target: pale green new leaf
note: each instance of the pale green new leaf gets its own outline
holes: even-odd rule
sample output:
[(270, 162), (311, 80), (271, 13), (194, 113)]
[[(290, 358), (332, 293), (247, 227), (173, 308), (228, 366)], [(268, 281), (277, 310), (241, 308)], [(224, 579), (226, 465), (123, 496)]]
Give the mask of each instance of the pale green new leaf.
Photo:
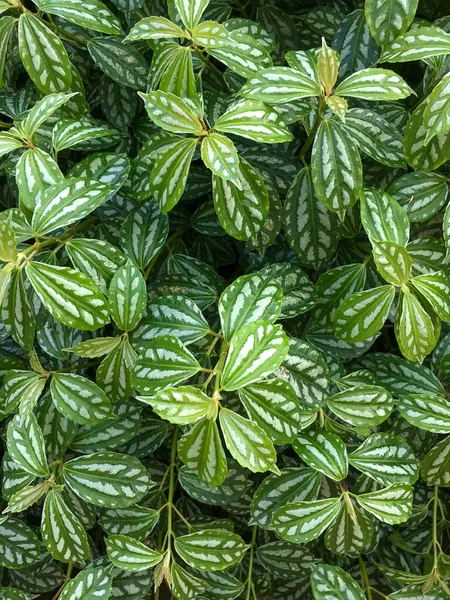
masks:
[(10, 421), (7, 431), (7, 446), (8, 452), (14, 461), (24, 470), (29, 473), (39, 477), (44, 477), (49, 474), (46, 456), (44, 437), (41, 429), (33, 413), (31, 413), (25, 417), (17, 415)]
[(14, 150), (24, 147), (24, 143), (19, 139), (15, 136), (8, 132), (2, 132), (0, 135), (0, 156), (5, 155)]
[(162, 335), (149, 342), (135, 364), (132, 375), (132, 383), (141, 394), (154, 394), (161, 390), (174, 385), (194, 375), (200, 370), (200, 366), (194, 355), (175, 336)]
[(411, 485), (403, 483), (395, 483), (377, 491), (357, 495), (357, 501), (364, 509), (372, 514), (381, 521), (392, 525), (402, 523), (408, 520), (411, 514), (412, 510), (413, 489)]
[(299, 434), (292, 444), (293, 449), (307, 465), (316, 470), (337, 481), (343, 480), (347, 476), (348, 468), (348, 462), (347, 451), (344, 443), (339, 436), (325, 431), (312, 431)]
[(226, 408), (221, 408), (219, 415), (222, 432), (225, 440), (226, 445), (232, 456), (243, 466), (254, 472), (263, 472), (269, 470), (279, 473), (276, 463), (277, 457), (275, 449), (271, 441), (260, 427), (251, 421)]
[(203, 392), (199, 389), (192, 386), (181, 386), (176, 388), (172, 388), (164, 391), (160, 391), (157, 395), (149, 398), (138, 396), (138, 399), (151, 405), (155, 413), (174, 424), (183, 425), (194, 423), (200, 419), (207, 416), (214, 410), (215, 402)]
[(319, 537), (333, 522), (339, 513), (341, 502), (340, 498), (328, 498), (324, 499), (289, 503), (275, 512), (272, 520), (271, 527), (281, 537), (299, 544), (308, 542)]
[(248, 547), (239, 535), (224, 530), (216, 529), (207, 529), (187, 535), (177, 537), (175, 541), (175, 548), (178, 554), (188, 565), (203, 571), (221, 571), (239, 562), (243, 557)]
[(258, 74), (250, 78), (241, 90), (240, 94), (247, 98), (270, 104), (281, 104), (308, 97), (321, 95), (321, 90), (320, 83), (312, 79), (308, 73), (301, 72), (297, 70), (286, 67), (275, 67), (260, 71)]
[(349, 343), (361, 342), (377, 334), (382, 327), (388, 316), (393, 301), (395, 296), (395, 288), (392, 284), (360, 292), (356, 292), (347, 298), (336, 311), (334, 322), (336, 335), (340, 338)]
[(147, 303), (147, 294), (145, 281), (139, 269), (129, 259), (126, 264), (117, 270), (111, 282), (108, 293), (108, 304), (110, 313), (113, 319), (119, 328), (124, 331), (133, 330), (141, 319), (145, 311)]
[(49, 488), (48, 482), (44, 482), (33, 486), (26, 486), (11, 496), (9, 500), (7, 508), (2, 513), (15, 513), (24, 511), (41, 499), (47, 492)]
[(126, 571), (141, 571), (156, 566), (163, 558), (163, 554), (148, 547), (144, 544), (129, 536), (123, 535), (111, 535), (106, 540), (106, 550), (109, 558), (114, 566)]
[(382, 241), (378, 242), (372, 241), (374, 262), (378, 271), (385, 281), (392, 284), (400, 286), (409, 280), (413, 261), (411, 257), (403, 246), (391, 241)]
[(106, 300), (98, 288), (91, 279), (82, 273), (66, 267), (60, 267), (34, 261), (28, 263), (26, 267), (26, 273), (36, 293), (46, 308), (55, 319), (72, 328), (84, 330), (95, 330), (109, 322), (109, 317)]
[(376, 68), (368, 68), (354, 73), (348, 77), (338, 85), (335, 91), (336, 95), (347, 97), (354, 97), (369, 100), (385, 101), (398, 100), (407, 97), (412, 93), (411, 89), (401, 77), (391, 70)]
[(281, 326), (267, 323), (263, 319), (252, 323), (249, 323), (237, 331), (232, 337), (221, 379), (221, 385), (225, 390), (230, 391), (243, 387), (266, 377), (278, 369), (285, 359), (288, 352), (289, 344), (288, 339)]
[(175, 5), (182, 20), (187, 29), (191, 30), (196, 27), (208, 5), (210, 0), (175, 0)]
[(311, 580), (311, 584), (315, 600), (327, 600), (333, 598), (333, 600), (365, 600), (366, 596), (361, 588), (351, 576), (345, 571), (339, 567), (326, 564), (320, 564), (312, 567)]
[(43, 540), (46, 546), (55, 559), (64, 563), (83, 562), (90, 555), (90, 551), (88, 539), (85, 529), (77, 517), (70, 509), (64, 501), (60, 493), (51, 489), (46, 496), (42, 513), (41, 527)]
[(206, 166), (216, 175), (235, 184), (238, 187), (240, 187), (239, 174), (239, 160), (237, 151), (232, 141), (225, 136), (213, 132), (208, 136), (204, 137), (201, 148), (201, 157)]
[(370, 385), (360, 384), (355, 387), (351, 387), (327, 398), (327, 404), (331, 411), (340, 418), (354, 426), (359, 426), (372, 427), (380, 424), (386, 420), (390, 415), (394, 407), (394, 402), (392, 397), (389, 392), (385, 389), (376, 385)]
[(404, 246), (408, 243), (410, 230), (408, 216), (405, 209), (391, 196), (387, 193), (378, 189), (369, 188), (362, 191), (360, 202), (362, 223), (366, 232), (371, 239), (377, 242), (394, 242), (400, 246)]
[(349, 455), (349, 463), (382, 485), (389, 485), (393, 483), (403, 483), (412, 484), (417, 480), (419, 473), (419, 463), (408, 443), (401, 437), (385, 433), (376, 433), (367, 438), (361, 445)]
[(397, 402), (397, 408), (403, 418), (417, 428), (435, 433), (442, 434), (450, 433), (450, 402), (443, 397), (435, 395), (422, 393), (411, 393), (401, 397)]
[(422, 275), (412, 278), (410, 282), (413, 288), (424, 298), (428, 301), (435, 312), (444, 322), (450, 322), (450, 285), (448, 277), (444, 271), (438, 271), (438, 272)]
[(52, 399), (58, 411), (70, 420), (82, 425), (94, 425), (110, 417), (112, 414), (113, 409), (110, 401), (102, 389), (93, 382), (83, 376), (73, 373), (56, 373), (52, 378), (50, 388)]
[(38, 89), (45, 94), (68, 91), (72, 82), (72, 66), (63, 43), (53, 31), (31, 11), (28, 10), (21, 14), (19, 21), (19, 51), (22, 62), (28, 74)]
[(70, 348), (70, 351), (79, 356), (85, 358), (94, 358), (109, 354), (115, 347), (119, 345), (121, 341), (121, 337), (100, 337), (81, 342)]
[(25, 120), (21, 125), (21, 127), (26, 138), (31, 140), (34, 134), (45, 121), (60, 107), (68, 102), (71, 97), (75, 96), (77, 92), (65, 94), (63, 93), (57, 93), (49, 94), (34, 104), (34, 105), (28, 113)]
[(432, 351), (435, 346), (437, 341), (434, 327), (432, 319), (416, 297), (406, 288), (405, 293), (401, 293), (401, 305), (398, 307), (395, 322), (395, 333), (398, 344), (403, 356), (409, 360), (416, 361), (422, 363), (425, 357)]
[(184, 100), (171, 93), (156, 91), (145, 94), (139, 93), (144, 102), (148, 114), (151, 120), (157, 125), (163, 129), (175, 133), (185, 133), (198, 136), (202, 134), (203, 128), (201, 122), (191, 106), (187, 104)]
[(157, 16), (152, 16), (150, 17), (146, 17), (137, 22), (131, 29), (126, 39), (128, 41), (137, 41), (145, 39), (178, 38), (182, 38), (186, 37), (185, 31), (180, 27), (166, 18)]
[(19, 191), (20, 199), (28, 209), (34, 210), (38, 195), (44, 193), (47, 188), (61, 181), (64, 177), (58, 165), (48, 153), (36, 147), (37, 148), (29, 149), (22, 154), (16, 166), (16, 183)]

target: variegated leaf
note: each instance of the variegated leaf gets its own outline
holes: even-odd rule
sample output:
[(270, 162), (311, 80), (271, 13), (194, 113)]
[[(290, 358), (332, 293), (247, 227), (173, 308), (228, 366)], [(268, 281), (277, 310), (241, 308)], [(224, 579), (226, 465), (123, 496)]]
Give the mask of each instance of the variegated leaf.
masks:
[(319, 537), (333, 522), (339, 513), (341, 502), (340, 498), (330, 498), (326, 499), (289, 503), (275, 512), (272, 521), (271, 526), (280, 537), (298, 543), (306, 543)]
[(429, 26), (425, 28), (421, 26), (396, 36), (392, 41), (384, 46), (380, 62), (402, 62), (415, 61), (426, 58), (428, 59), (434, 56), (438, 56), (445, 55), (450, 53), (450, 35), (438, 27)]
[(435, 433), (442, 434), (450, 433), (450, 402), (443, 397), (435, 395), (422, 393), (411, 393), (401, 397), (397, 402), (397, 408), (403, 418), (416, 427), (428, 431)]
[(401, 77), (391, 70), (376, 68), (369, 68), (352, 74), (339, 84), (336, 89), (335, 94), (342, 96), (353, 97), (369, 100), (376, 100), (380, 101), (397, 100), (404, 98), (410, 95), (412, 90)]
[(339, 417), (354, 426), (363, 426), (372, 427), (380, 424), (386, 420), (390, 415), (394, 407), (394, 402), (389, 392), (383, 388), (375, 385), (366, 385), (362, 384), (355, 387), (351, 387), (327, 398), (327, 404), (331, 411)]
[(112, 415), (113, 409), (111, 403), (103, 390), (90, 380), (80, 375), (73, 373), (56, 373), (52, 378), (50, 387), (52, 399), (58, 411), (70, 420), (83, 425), (94, 425), (106, 419)]
[(241, 184), (238, 177), (239, 171), (239, 160), (236, 148), (231, 140), (220, 134), (212, 132), (209, 136), (205, 136), (202, 142), (201, 151), (202, 160), (209, 169), (216, 175), (227, 181), (231, 181), (239, 188)]
[(155, 413), (174, 424), (185, 425), (193, 423), (202, 418), (214, 414), (215, 402), (203, 392), (199, 389), (192, 386), (181, 386), (176, 388), (172, 388), (164, 391), (160, 391), (157, 395), (149, 398), (138, 396), (138, 399), (151, 405)]
[(178, 537), (175, 541), (175, 548), (179, 556), (189, 565), (202, 571), (219, 571), (228, 568), (241, 560), (247, 550), (247, 546), (240, 536), (230, 532), (218, 529), (206, 529), (191, 534)]
[(307, 465), (316, 470), (337, 481), (345, 480), (348, 470), (348, 462), (347, 451), (344, 442), (337, 435), (324, 431), (312, 431), (299, 434), (292, 446), (295, 451)]
[(432, 319), (420, 302), (405, 285), (404, 289), (401, 298), (401, 303), (397, 310), (395, 325), (395, 334), (401, 351), (405, 358), (422, 363), (424, 359), (433, 349), (437, 342), (434, 326)]
[(41, 429), (33, 413), (31, 413), (23, 418), (19, 415), (15, 416), (8, 426), (7, 433), (7, 446), (8, 452), (14, 461), (23, 469), (27, 472), (38, 477), (46, 477), (49, 473), (46, 455), (44, 437)]
[(163, 558), (163, 554), (148, 547), (141, 542), (136, 540), (130, 536), (117, 534), (118, 535), (110, 535), (106, 540), (106, 550), (109, 558), (114, 566), (126, 571), (141, 571), (156, 566)]
[(321, 93), (320, 83), (312, 79), (309, 73), (305, 73), (288, 67), (275, 67), (260, 71), (257, 75), (251, 77), (241, 90), (241, 95), (247, 98), (270, 104), (282, 104), (303, 98), (314, 96), (319, 96)]
[(403, 483), (395, 483), (377, 491), (357, 495), (356, 499), (361, 506), (368, 512), (372, 514), (381, 521), (390, 524), (398, 524), (407, 521), (411, 514), (413, 489), (411, 485)]

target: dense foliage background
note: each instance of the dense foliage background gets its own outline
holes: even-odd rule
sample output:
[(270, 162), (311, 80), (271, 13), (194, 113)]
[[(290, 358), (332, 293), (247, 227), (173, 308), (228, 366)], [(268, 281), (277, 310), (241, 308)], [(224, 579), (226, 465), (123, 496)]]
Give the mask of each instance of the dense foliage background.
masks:
[(447, 202), (450, 173), (450, 14), (448, 2), (407, 0), (302, 1), (242, 0), (8, 0), (0, 2), (0, 244), (1, 350), (0, 430), (3, 450), (0, 531), (0, 596), (1, 600), (59, 599), (298, 600), (439, 600), (450, 597), (450, 400), (450, 284), (449, 280), (450, 214)]

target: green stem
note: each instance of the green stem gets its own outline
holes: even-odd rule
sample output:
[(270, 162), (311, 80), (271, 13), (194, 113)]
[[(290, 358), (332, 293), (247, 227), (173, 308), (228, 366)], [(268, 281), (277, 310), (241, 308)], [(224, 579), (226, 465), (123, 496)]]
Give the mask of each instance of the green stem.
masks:
[(318, 111), (315, 122), (304, 145), (301, 150), (299, 154), (300, 159), (306, 167), (308, 166), (305, 160), (306, 154), (313, 143), (318, 129), (323, 118), (326, 105), (324, 99), (320, 97), (320, 101)]
[(168, 247), (173, 241), (183, 236), (185, 232), (189, 229), (190, 225), (186, 225), (175, 232), (168, 238), (166, 242), (155, 255), (150, 262), (147, 267), (144, 273), (144, 280), (147, 281), (151, 271), (156, 262), (164, 250), (166, 246)]
[(71, 574), (73, 569), (73, 563), (68, 563), (68, 565), (65, 579), (63, 583), (56, 593), (53, 597), (52, 600), (56, 600), (61, 594), (71, 578)]
[(245, 600), (250, 600), (251, 592), (253, 588), (252, 579), (252, 575), (254, 558), (254, 554), (256, 543), (257, 530), (258, 530), (257, 526), (253, 526), (252, 531), (251, 546), (250, 550), (249, 563), (247, 581), (247, 591), (246, 595)]
[(167, 550), (171, 550), (171, 539), (173, 535), (173, 500), (176, 487), (175, 469), (177, 450), (178, 433), (179, 433), (178, 427), (175, 427), (173, 434), (170, 463), (169, 478), (169, 487), (167, 507), (168, 511), (167, 528), (168, 537), (167, 540)]
[(203, 54), (202, 50), (195, 45), (193, 45), (193, 49), (195, 53), (205, 65), (207, 67), (212, 71), (221, 77), (223, 77), (223, 74), (218, 67), (211, 62), (209, 58)]
[(438, 548), (439, 544), (437, 538), (437, 515), (439, 500), (439, 487), (434, 485), (433, 506), (433, 527), (432, 531), (433, 539), (433, 543), (434, 561), (433, 570), (437, 572), (438, 566)]
[(366, 566), (361, 556), (358, 557), (359, 562), (362, 579), (363, 586), (363, 590), (366, 592), (368, 600), (372, 600), (371, 588), (370, 585)]

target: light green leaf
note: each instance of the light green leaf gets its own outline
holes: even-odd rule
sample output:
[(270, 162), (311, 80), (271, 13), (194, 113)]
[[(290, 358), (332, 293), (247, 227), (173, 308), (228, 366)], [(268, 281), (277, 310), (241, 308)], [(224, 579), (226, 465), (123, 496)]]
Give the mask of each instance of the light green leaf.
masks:
[(192, 386), (181, 386), (179, 387), (161, 391), (155, 396), (148, 398), (138, 396), (138, 399), (151, 405), (155, 413), (174, 424), (183, 425), (194, 423), (200, 419), (214, 413), (215, 404), (212, 399), (199, 389)]
[(213, 174), (213, 199), (216, 212), (222, 226), (228, 234), (239, 240), (247, 240), (255, 236), (263, 226), (267, 218), (269, 210), (269, 204), (268, 193), (262, 177), (248, 162), (241, 158), (239, 164), (239, 187)]
[(48, 153), (36, 147), (25, 151), (21, 156), (16, 166), (16, 183), (18, 187), (21, 202), (30, 210), (34, 210), (38, 195), (44, 193), (47, 188), (63, 180), (64, 176), (57, 164)]
[(286, 335), (280, 325), (273, 325), (260, 320), (244, 326), (233, 335), (221, 379), (221, 384), (224, 389), (229, 391), (234, 390), (264, 378), (280, 367), (281, 363), (285, 360), (288, 350), (289, 343)]
[[(225, 26), (215, 21), (203, 21), (196, 26), (191, 32), (192, 37), (195, 43), (199, 46), (211, 48), (210, 47), (222, 46), (227, 43), (229, 35)], [(242, 33), (247, 33), (244, 31), (239, 31)], [(258, 39), (259, 43), (262, 40)]]
[(70, 348), (70, 351), (79, 356), (85, 358), (94, 358), (109, 354), (121, 341), (121, 337), (100, 337), (81, 342)]
[(97, 369), (96, 378), (97, 383), (105, 392), (110, 399), (114, 402), (127, 400), (133, 394), (133, 387), (131, 383), (131, 376), (132, 370), (137, 359), (137, 355), (127, 338), (122, 338), (121, 342), (105, 357)]
[(13, 518), (8, 517), (7, 519), (2, 519), (0, 523), (0, 565), (9, 569), (22, 569), (30, 566), (34, 564), (38, 558), (41, 552), (39, 539), (36, 535), (23, 521)]
[(442, 320), (446, 322), (450, 322), (450, 285), (448, 277), (442, 270), (438, 272), (432, 273), (426, 275), (422, 275), (412, 278), (410, 283), (417, 292), (430, 303), (431, 307)]
[(292, 136), (287, 128), (286, 124), (278, 112), (261, 102), (247, 99), (243, 99), (232, 105), (214, 124), (214, 129), (223, 132), (238, 135), (262, 143), (280, 143), (292, 140)]
[(174, 336), (165, 335), (160, 336), (149, 342), (135, 364), (132, 375), (132, 383), (141, 394), (154, 394), (161, 390), (174, 385), (194, 375), (200, 370), (200, 366), (194, 355)]
[(142, 499), (146, 494), (151, 482), (150, 474), (138, 459), (132, 456), (113, 452), (100, 452), (89, 455), (83, 456), (70, 460), (64, 464), (63, 474), (65, 483), (82, 499), (97, 506), (112, 508), (125, 508), (134, 504)]
[(119, 328), (124, 331), (133, 330), (141, 319), (145, 311), (147, 303), (147, 296), (146, 285), (143, 277), (138, 268), (129, 259), (125, 265), (118, 269), (111, 282), (108, 295), (108, 304), (110, 313), (113, 319)]
[(197, 144), (197, 140), (193, 138), (188, 138), (173, 143), (166, 146), (158, 153), (150, 175), (150, 191), (160, 207), (162, 214), (166, 214), (177, 204), (184, 192), (191, 163)]
[(191, 30), (196, 27), (200, 20), (209, 3), (209, 0), (199, 0), (195, 1), (191, 0), (173, 0), (183, 23), (187, 29)]
[(265, 48), (253, 37), (237, 31), (233, 31), (228, 33), (228, 39), (219, 45), (210, 45), (207, 53), (213, 56), (241, 76), (247, 78), (255, 76), (261, 70), (272, 66), (272, 61), (269, 54)]
[(279, 509), (275, 512), (272, 521), (271, 528), (281, 537), (299, 544), (308, 542), (319, 537), (333, 522), (339, 513), (341, 502), (340, 498), (329, 498), (327, 499), (305, 501), (290, 503)]
[(201, 157), (206, 166), (216, 175), (224, 179), (233, 183), (238, 187), (241, 185), (238, 177), (239, 171), (239, 160), (237, 151), (232, 141), (225, 136), (213, 132), (210, 135), (203, 138), (201, 149)]
[(346, 211), (355, 204), (360, 194), (362, 186), (362, 163), (356, 145), (342, 125), (335, 121), (326, 118), (321, 124), (317, 132), (313, 147), (311, 162), (311, 171), (314, 187), (314, 191), (325, 207), (338, 214), (339, 218), (343, 221)]
[[(8, 54), (11, 50), (10, 45), (10, 40), (16, 23), (16, 19), (10, 16), (3, 16), (0, 21), (0, 88), (7, 87), (3, 78), (6, 62)], [(13, 7), (7, 2), (5, 7), (4, 4), (0, 6), (1, 13)]]
[(91, 179), (79, 178), (67, 178), (50, 186), (38, 196), (32, 222), (33, 229), (36, 234), (44, 235), (82, 219), (91, 213), (107, 199), (111, 191), (110, 186)]
[(259, 274), (250, 274), (241, 276), (225, 289), (220, 298), (218, 307), (224, 338), (228, 340), (245, 325), (255, 321), (262, 320), (268, 323), (273, 323), (279, 315), (283, 296), (282, 289), (269, 277), (265, 277)]
[(263, 472), (269, 470), (279, 473), (276, 463), (277, 457), (275, 449), (272, 443), (261, 428), (251, 421), (226, 408), (222, 408), (219, 414), (220, 422), (226, 445), (232, 456), (243, 466), (254, 472)]
[(217, 529), (213, 529), (209, 530), (205, 529), (188, 535), (177, 537), (175, 541), (175, 548), (180, 557), (190, 566), (198, 569), (202, 571), (221, 571), (239, 562), (243, 557), (248, 547), (239, 535), (230, 532)]
[(376, 68), (367, 68), (352, 74), (339, 84), (335, 90), (335, 94), (340, 96), (362, 98), (360, 99), (381, 101), (398, 100), (407, 97), (412, 93), (411, 89), (401, 77), (391, 70)]
[(331, 396), (327, 400), (327, 404), (333, 413), (345, 421), (356, 427), (360, 426), (371, 427), (378, 425), (385, 421), (390, 415), (394, 407), (394, 402), (389, 392), (383, 388), (375, 385), (367, 385), (362, 384), (345, 390)]
[(393, 483), (405, 483), (412, 484), (417, 480), (419, 473), (419, 462), (407, 442), (401, 437), (385, 433), (377, 433), (369, 437), (355, 450), (349, 456), (349, 463), (356, 468), (383, 485), (389, 485)]
[(412, 259), (405, 248), (395, 242), (389, 241), (382, 241), (378, 242), (372, 241), (374, 262), (378, 271), (386, 282), (399, 286), (407, 282), (410, 278), (412, 265)]
[(206, 591), (208, 585), (204, 580), (200, 579), (184, 569), (174, 561), (172, 563), (171, 570), (172, 586), (171, 590), (174, 597), (179, 600), (182, 600), (194, 598)]
[(25, 120), (21, 125), (23, 131), (26, 138), (30, 140), (43, 123), (60, 107), (68, 102), (71, 97), (75, 96), (77, 92), (65, 94), (63, 93), (57, 93), (49, 94), (34, 104), (34, 105), (28, 113)]
[(44, 437), (41, 429), (33, 413), (31, 413), (25, 417), (17, 415), (10, 421), (7, 431), (7, 446), (8, 452), (14, 461), (23, 469), (28, 473), (32, 474), (39, 477), (46, 477), (49, 473), (46, 456)]
[(450, 433), (450, 402), (443, 397), (435, 395), (423, 393), (411, 393), (401, 397), (397, 402), (397, 408), (403, 418), (416, 427), (423, 430), (435, 433), (442, 434)]
[(74, 373), (57, 373), (53, 375), (50, 388), (52, 399), (59, 412), (72, 421), (84, 425), (94, 425), (108, 418), (112, 415), (112, 406), (108, 398), (101, 388), (85, 377)]
[(430, 26), (428, 27), (418, 27), (397, 36), (389, 44), (385, 45), (379, 62), (403, 62), (416, 61), (422, 59), (428, 59), (435, 56), (440, 56), (450, 54), (450, 35), (438, 27)]
[(128, 41), (137, 41), (145, 39), (176, 38), (185, 38), (186, 36), (185, 31), (180, 27), (166, 18), (157, 16), (152, 16), (150, 17), (146, 17), (137, 22), (131, 29), (126, 39)]
[(299, 428), (299, 407), (296, 395), (290, 384), (280, 379), (255, 383), (239, 389), (239, 397), (245, 408), (249, 418), (261, 428), (275, 444), (280, 445), (292, 442)]
[(6, 155), (10, 152), (20, 148), (24, 148), (24, 143), (15, 136), (8, 132), (2, 132), (0, 135), (0, 156)]
[(428, 129), (425, 141), (426, 144), (434, 137), (446, 132), (450, 129), (450, 120), (447, 115), (450, 105), (450, 74), (446, 74), (432, 91), (428, 98), (423, 116), (423, 126)]
[(394, 242), (401, 246), (405, 246), (409, 239), (409, 220), (405, 209), (393, 198), (387, 193), (383, 191), (371, 188), (369, 189), (364, 189), (360, 199), (361, 213), (361, 218), (365, 231), (371, 239), (377, 242)]
[(106, 301), (99, 289), (90, 278), (78, 271), (65, 267), (60, 267), (34, 261), (28, 263), (26, 267), (26, 273), (36, 293), (46, 308), (55, 319), (70, 327), (83, 330), (94, 330), (106, 324), (109, 320)]
[(159, 91), (154, 91), (146, 94), (139, 93), (144, 102), (145, 107), (150, 118), (154, 123), (163, 129), (175, 133), (184, 133), (198, 136), (202, 134), (203, 130), (201, 122), (191, 106), (182, 99), (173, 94)]
[(344, 442), (337, 435), (324, 431), (312, 431), (300, 434), (292, 444), (294, 450), (307, 465), (337, 481), (341, 481), (347, 476), (348, 468), (348, 464), (347, 451)]
[(141, 542), (129, 536), (123, 535), (111, 535), (106, 540), (106, 550), (109, 558), (114, 565), (119, 568), (126, 571), (141, 571), (155, 566), (163, 560), (164, 555), (148, 547)]
[[(209, 418), (205, 417), (194, 425), (178, 442), (178, 453), (180, 458), (186, 466), (189, 469), (201, 480), (215, 486), (219, 486), (223, 484), (228, 474), (226, 456), (222, 444), (217, 424), (214, 418)], [(215, 413), (218, 409), (214, 407)]]
[(380, 330), (388, 316), (390, 308), (395, 296), (395, 287), (392, 285), (387, 285), (360, 292), (356, 292), (347, 298), (336, 311), (334, 322), (335, 326), (336, 335), (345, 341), (351, 343), (361, 342), (376, 334)]
[(325, 600), (328, 598), (332, 598), (336, 600), (365, 600), (366, 597), (361, 588), (349, 574), (341, 568), (336, 566), (331, 566), (327, 564), (320, 564), (312, 567), (311, 580), (311, 584), (315, 600)]
[(450, 436), (438, 442), (425, 456), (422, 461), (421, 468), (421, 478), (429, 485), (444, 487), (450, 487)]
[(6, 400), (2, 405), (2, 414), (6, 415), (12, 412), (19, 406), (20, 413), (24, 416), (35, 406), (46, 384), (46, 377), (43, 377), (39, 374), (29, 371), (9, 369), (4, 378), (4, 389), (6, 396)]
[(75, 24), (88, 29), (108, 34), (121, 34), (122, 30), (119, 21), (112, 12), (108, 9), (104, 3), (99, 0), (42, 0), (39, 5), (40, 9), (44, 12), (55, 15)]
[(87, 141), (95, 139), (114, 136), (116, 132), (114, 129), (99, 125), (87, 120), (80, 120), (62, 119), (55, 124), (52, 135), (52, 143), (56, 153), (68, 148), (76, 148)]
[(412, 510), (412, 504), (413, 490), (412, 486), (404, 483), (395, 483), (377, 491), (357, 495), (357, 502), (367, 511), (383, 522), (390, 524), (398, 524), (407, 521), (411, 514)]
[(43, 541), (54, 558), (59, 561), (67, 563), (76, 562), (83, 562), (90, 554), (88, 538), (84, 528), (81, 523), (64, 501), (60, 493), (51, 489), (47, 495), (43, 507), (41, 524)]
[(24, 511), (41, 499), (47, 492), (49, 488), (48, 481), (32, 486), (27, 486), (12, 495), (9, 500), (7, 508), (2, 513), (15, 513)]
[(401, 352), (407, 359), (422, 363), (425, 357), (432, 351), (436, 344), (437, 340), (432, 319), (415, 296), (413, 296), (409, 289), (404, 286), (405, 290), (401, 295), (401, 303), (397, 310), (395, 322), (395, 334)]
[(60, 600), (106, 600), (110, 597), (112, 584), (112, 578), (107, 569), (99, 566), (85, 568), (80, 572), (70, 581), (66, 585), (60, 597)]
[(72, 82), (72, 66), (63, 43), (51, 29), (32, 12), (28, 10), (21, 14), (19, 21), (19, 51), (22, 62), (28, 74), (38, 89), (45, 94), (68, 91)]
[(260, 71), (257, 75), (251, 77), (241, 90), (240, 94), (247, 98), (271, 104), (283, 104), (308, 97), (321, 95), (321, 88), (319, 82), (312, 79), (310, 74), (286, 67), (275, 67)]

